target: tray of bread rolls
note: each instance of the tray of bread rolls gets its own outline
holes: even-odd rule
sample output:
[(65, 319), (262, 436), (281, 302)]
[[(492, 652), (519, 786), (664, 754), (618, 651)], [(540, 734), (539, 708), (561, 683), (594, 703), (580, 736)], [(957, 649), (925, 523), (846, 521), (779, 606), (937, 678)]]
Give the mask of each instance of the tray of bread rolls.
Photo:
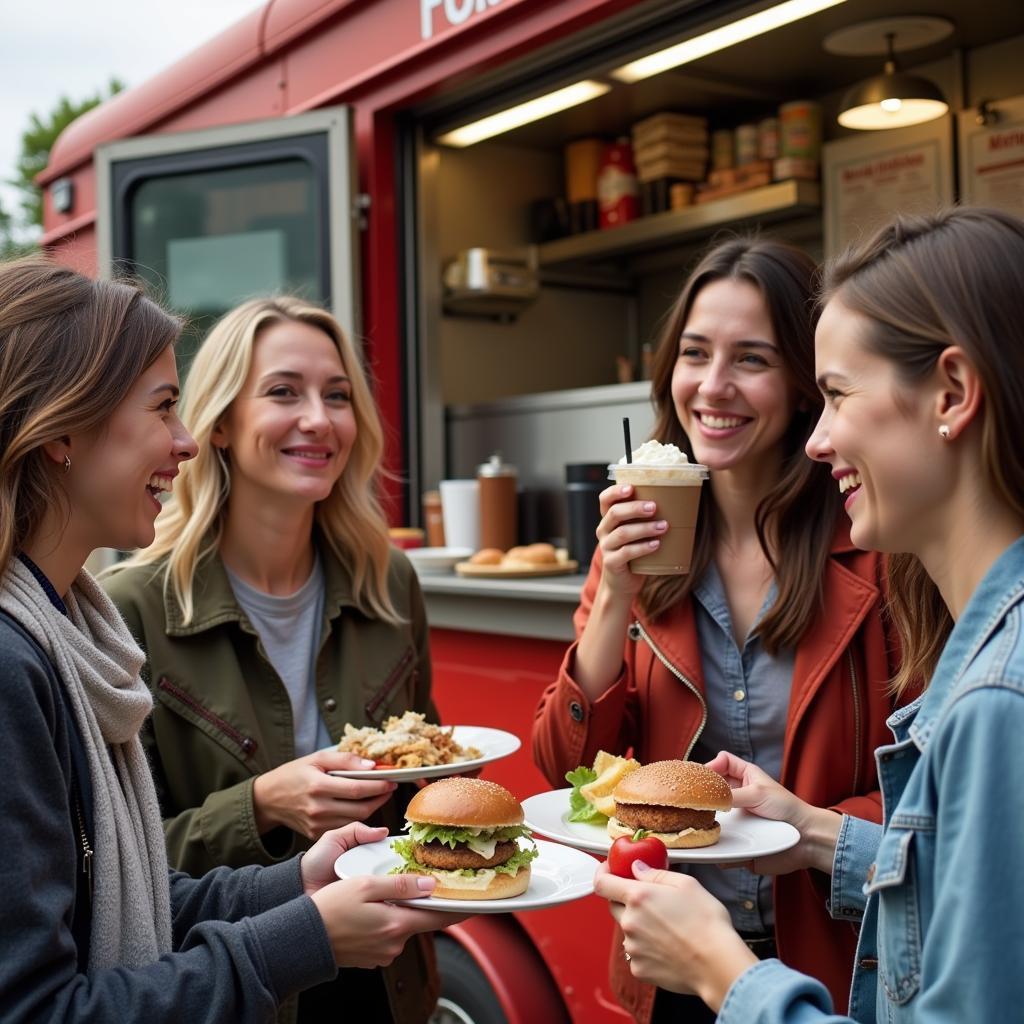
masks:
[(469, 560), (454, 564), (454, 569), (458, 575), (466, 577), (500, 578), (523, 578), (569, 574), (577, 571), (578, 563), (567, 558), (566, 553), (545, 542), (515, 547), (505, 551), (495, 548), (486, 548), (476, 552)]

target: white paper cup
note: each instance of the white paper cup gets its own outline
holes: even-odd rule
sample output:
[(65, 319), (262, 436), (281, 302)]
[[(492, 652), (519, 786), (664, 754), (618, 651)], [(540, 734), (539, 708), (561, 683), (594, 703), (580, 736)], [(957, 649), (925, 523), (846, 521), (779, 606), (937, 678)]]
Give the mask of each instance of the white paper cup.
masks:
[(475, 478), (465, 480), (442, 480), (439, 485), (446, 545), (450, 547), (467, 548), (475, 552), (480, 546), (479, 484)]

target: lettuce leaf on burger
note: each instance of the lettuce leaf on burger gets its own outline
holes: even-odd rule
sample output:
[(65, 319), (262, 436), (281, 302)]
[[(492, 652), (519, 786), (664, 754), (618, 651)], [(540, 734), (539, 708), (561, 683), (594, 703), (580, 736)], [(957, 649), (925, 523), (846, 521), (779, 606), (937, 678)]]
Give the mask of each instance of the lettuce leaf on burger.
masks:
[(432, 896), (451, 899), (500, 899), (525, 893), (530, 877), (530, 862), (538, 855), (536, 849), (521, 849), (518, 839), (533, 840), (524, 822), (522, 806), (505, 788), (488, 781), (454, 776), (426, 786), (411, 800), (406, 812), (409, 837), (393, 841), (392, 848), (403, 861), (395, 873), (410, 872), (433, 875), (438, 881)]

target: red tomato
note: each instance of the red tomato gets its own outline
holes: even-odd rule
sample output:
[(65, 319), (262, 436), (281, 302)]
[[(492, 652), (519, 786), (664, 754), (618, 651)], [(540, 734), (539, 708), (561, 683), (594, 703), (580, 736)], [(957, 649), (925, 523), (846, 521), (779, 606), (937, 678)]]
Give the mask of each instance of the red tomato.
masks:
[(668, 853), (665, 844), (657, 837), (648, 835), (642, 839), (635, 836), (621, 836), (614, 841), (609, 851), (607, 862), (612, 874), (626, 878), (633, 878), (632, 865), (634, 861), (640, 860), (655, 869), (668, 869)]

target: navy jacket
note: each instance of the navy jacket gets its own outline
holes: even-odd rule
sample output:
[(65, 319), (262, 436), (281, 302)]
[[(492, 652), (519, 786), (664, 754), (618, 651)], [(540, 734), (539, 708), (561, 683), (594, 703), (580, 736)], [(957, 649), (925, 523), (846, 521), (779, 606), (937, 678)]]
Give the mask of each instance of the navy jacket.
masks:
[(10, 618), (0, 612), (0, 851), (0, 1018), (6, 1024), (122, 1020), (158, 1022), (260, 1022), (272, 1020), (278, 1003), (295, 992), (333, 977), (336, 970), (324, 927), (314, 905), (302, 892), (297, 858), (269, 868), (217, 869), (196, 880), (176, 872), (170, 875), (174, 951), (143, 969), (112, 968), (84, 974), (87, 951), (80, 946), (89, 929), (89, 896), (81, 869), (79, 807), (91, 835), (91, 794), (88, 773), (74, 768), (77, 735), (55, 670), (38, 645)]

